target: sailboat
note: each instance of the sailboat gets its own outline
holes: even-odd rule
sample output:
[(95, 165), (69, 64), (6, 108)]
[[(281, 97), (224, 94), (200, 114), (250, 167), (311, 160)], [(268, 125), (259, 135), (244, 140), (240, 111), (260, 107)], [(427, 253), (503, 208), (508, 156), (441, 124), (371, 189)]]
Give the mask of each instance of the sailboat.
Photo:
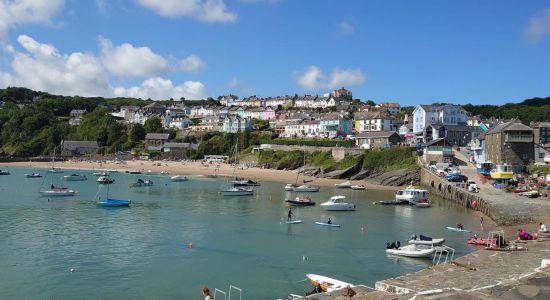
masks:
[(55, 168), (55, 161), (56, 147), (54, 147), (54, 150), (52, 158), (52, 165), (51, 169), (48, 170), (49, 173), (64, 173), (64, 171), (58, 168)]
[[(102, 200), (99, 197), (98, 200), (101, 200), (96, 203), (97, 208), (98, 207), (129, 207), (130, 203), (130, 200), (109, 198), (109, 185), (107, 185), (107, 194), (106, 199)], [(99, 190), (98, 191), (98, 195), (101, 188), (101, 186)]]
[[(232, 188), (226, 189), (221, 191), (222, 196), (249, 196), (254, 194), (254, 189), (247, 186), (234, 185)], [(238, 142), (238, 138), (237, 137), (237, 142), (235, 146), (235, 151), (236, 163), (233, 176), (234, 176), (237, 169), (239, 162)]]
[(43, 196), (53, 197), (57, 197), (74, 196), (77, 192), (77, 191), (60, 186), (55, 186), (53, 183), (53, 174), (51, 182), (50, 187), (49, 189), (40, 190), (39, 193)]
[[(304, 192), (317, 192), (321, 189), (320, 188), (319, 186), (309, 185), (304, 179), (304, 183), (302, 185), (298, 185), (298, 180), (300, 172), (298, 170), (297, 174), (296, 179), (294, 184), (290, 183), (285, 186), (285, 191)], [(303, 165), (305, 168), (305, 150), (303, 153), (304, 159)]]

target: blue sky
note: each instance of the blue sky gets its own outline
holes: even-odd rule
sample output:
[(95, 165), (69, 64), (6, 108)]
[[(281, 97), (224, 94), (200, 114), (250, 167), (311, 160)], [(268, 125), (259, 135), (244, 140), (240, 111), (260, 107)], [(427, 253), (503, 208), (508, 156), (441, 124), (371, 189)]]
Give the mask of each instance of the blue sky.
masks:
[(352, 90), (356, 98), (399, 102), (405, 105), (436, 102), (499, 104), (534, 97), (550, 97), (550, 1), (482, 1), (413, 1), (217, 0), (114, 0), (110, 1), (44, 0), (0, 0), (0, 87), (14, 85), (68, 95), (131, 96), (156, 99), (185, 97), (196, 98), (226, 94), (270, 96), (286, 94), (321, 94), (343, 85)]

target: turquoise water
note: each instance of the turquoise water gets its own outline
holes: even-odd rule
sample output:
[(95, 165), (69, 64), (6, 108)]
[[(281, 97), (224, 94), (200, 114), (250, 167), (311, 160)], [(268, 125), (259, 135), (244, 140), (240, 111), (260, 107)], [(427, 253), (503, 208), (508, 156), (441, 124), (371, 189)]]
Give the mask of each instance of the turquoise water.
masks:
[[(254, 197), (222, 197), (217, 193), (224, 185), (223, 180), (193, 177), (187, 182), (172, 183), (167, 176), (130, 175), (121, 173), (111, 175), (116, 181), (110, 188), (110, 197), (133, 200), (132, 208), (96, 208), (94, 198), (99, 188), (90, 171), (76, 171), (89, 177), (87, 182), (63, 182), (59, 179), (63, 174), (48, 174), (45, 179), (27, 179), (22, 175), (36, 170), (11, 168), (12, 175), (0, 177), (0, 297), (4, 299), (42, 298), (49, 299), (201, 299), (200, 289), (205, 285), (227, 291), (230, 284), (243, 288), (243, 299), (274, 299), (292, 293), (303, 294), (311, 288), (304, 280), (307, 272), (336, 278), (347, 282), (374, 285), (375, 281), (421, 269), (430, 265), (431, 261), (418, 259), (397, 259), (385, 255), (385, 242), (399, 239), (402, 243), (415, 232), (448, 239), (446, 244), (457, 249), (456, 255), (463, 255), (474, 250), (466, 245), (466, 234), (445, 231), (445, 227), (461, 222), (468, 228), (479, 228), (479, 219), (462, 208), (440, 199), (432, 199), (434, 206), (429, 208), (374, 206), (373, 201), (392, 199), (394, 192), (338, 190), (326, 187), (310, 195), (319, 205), (333, 195), (342, 194), (357, 205), (358, 210), (353, 212), (325, 212), (319, 206), (294, 208), (295, 219), (304, 220), (303, 224), (289, 225), (279, 222), (286, 212), (284, 184), (262, 182)], [(41, 183), (48, 186), (54, 176), (55, 182), (80, 191), (77, 197), (46, 199), (38, 195)], [(138, 178), (153, 179), (153, 187), (128, 188)], [(342, 228), (330, 228), (314, 225), (314, 221), (326, 221), (329, 217)]]

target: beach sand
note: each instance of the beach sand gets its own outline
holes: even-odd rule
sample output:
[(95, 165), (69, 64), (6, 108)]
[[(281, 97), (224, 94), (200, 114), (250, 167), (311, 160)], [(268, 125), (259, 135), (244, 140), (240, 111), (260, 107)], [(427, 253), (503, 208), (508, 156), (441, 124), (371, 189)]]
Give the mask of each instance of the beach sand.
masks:
[[(206, 176), (215, 174), (221, 177), (238, 177), (260, 181), (264, 181), (284, 183), (295, 183), (298, 170), (290, 171), (266, 169), (251, 167), (240, 167), (235, 170), (234, 166), (227, 164), (210, 164), (198, 162), (148, 161), (131, 160), (124, 164), (111, 162), (102, 163), (85, 161), (74, 161), (56, 162), (55, 167), (66, 169), (81, 169), (102, 171), (109, 170), (116, 170), (120, 172), (124, 172), (132, 170), (138, 170), (142, 172), (150, 171), (156, 173), (167, 172), (171, 175), (201, 175)], [(9, 163), (0, 163), (0, 167), (51, 168), (51, 162), (11, 162)], [(298, 184), (305, 180), (313, 180), (312, 184), (327, 187), (334, 187), (335, 184), (345, 181), (340, 179), (335, 179), (317, 178), (300, 175)], [(364, 180), (357, 180), (352, 183), (364, 185), (368, 189), (396, 191), (402, 187), (386, 186), (371, 184)]]

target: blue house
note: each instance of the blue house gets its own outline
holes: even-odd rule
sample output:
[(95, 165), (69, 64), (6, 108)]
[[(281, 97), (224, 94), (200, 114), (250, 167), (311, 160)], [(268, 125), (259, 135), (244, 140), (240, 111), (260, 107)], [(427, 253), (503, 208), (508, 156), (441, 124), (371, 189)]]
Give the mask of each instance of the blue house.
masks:
[(339, 136), (343, 136), (347, 135), (352, 134), (352, 123), (350, 119), (346, 116), (337, 112), (333, 112), (322, 115), (320, 121), (320, 135), (324, 136), (328, 138), (335, 138)]

